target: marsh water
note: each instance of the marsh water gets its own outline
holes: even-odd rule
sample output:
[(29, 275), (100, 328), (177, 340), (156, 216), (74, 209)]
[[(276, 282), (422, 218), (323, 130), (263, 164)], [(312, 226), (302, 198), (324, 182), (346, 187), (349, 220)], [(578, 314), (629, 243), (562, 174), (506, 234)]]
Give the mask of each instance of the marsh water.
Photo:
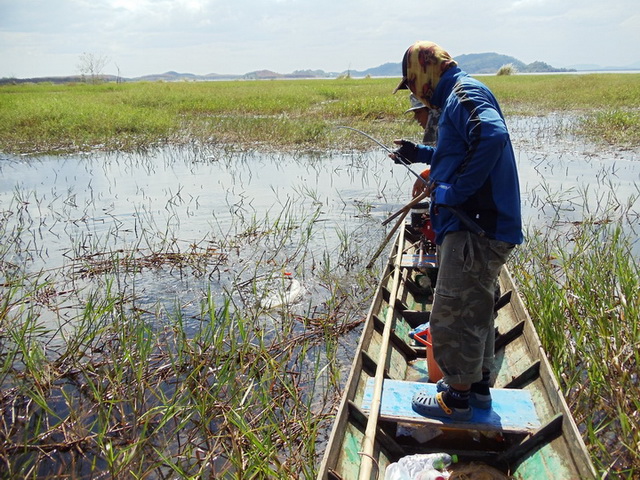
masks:
[[(10, 267), (45, 281), (58, 293), (78, 288), (81, 279), (100, 277), (127, 259), (136, 261), (136, 276), (129, 288), (134, 293), (137, 307), (152, 310), (158, 306), (195, 311), (205, 291), (219, 298), (236, 295), (246, 305), (272, 294), (282, 273), (287, 272), (303, 285), (302, 308), (314, 309), (331, 294), (319, 272), (361, 270), (395, 222), (383, 227), (381, 222), (407, 202), (414, 177), (402, 167), (392, 163), (381, 149), (368, 152), (328, 152), (301, 155), (233, 151), (225, 147), (166, 147), (143, 153), (98, 153), (52, 156), (0, 156), (0, 207), (3, 279)], [(567, 133), (573, 119), (551, 117), (511, 119), (510, 124), (519, 168), (525, 225), (580, 221), (585, 215), (605, 211), (623, 213), (630, 219), (637, 219), (640, 172), (639, 152), (592, 144)], [(58, 307), (48, 312), (52, 321), (73, 313)], [(272, 280), (261, 286), (259, 278)]]
[[(163, 327), (177, 322), (189, 338), (196, 337), (199, 328), (213, 318), (211, 310), (227, 305), (242, 318), (250, 319), (238, 329), (250, 328), (257, 345), (266, 337), (275, 339), (273, 352), (310, 330), (310, 347), (297, 345), (302, 359), (284, 359), (302, 364), (294, 373), (307, 396), (311, 396), (313, 418), (330, 418), (337, 384), (345, 379), (359, 335), (359, 329), (386, 257), (382, 253), (370, 271), (366, 267), (396, 221), (381, 223), (409, 201), (414, 177), (402, 166), (394, 165), (383, 150), (298, 154), (234, 150), (228, 147), (193, 145), (189, 147), (165, 147), (141, 153), (99, 153), (47, 156), (14, 156), (0, 154), (0, 294), (4, 311), (19, 319), (13, 331), (40, 343), (46, 355), (65, 357), (65, 334), (88, 317), (90, 323), (103, 317), (121, 327), (120, 318), (141, 318), (160, 332), (157, 348), (164, 349)], [(593, 144), (571, 134), (575, 118), (550, 116), (537, 118), (512, 118), (509, 122), (519, 169), (525, 226), (532, 236), (548, 227), (570, 236), (572, 225), (589, 217), (601, 222), (624, 217), (624, 225), (632, 234), (638, 228), (640, 152)], [(69, 386), (64, 376), (46, 402), (54, 410), (66, 413), (85, 404), (58, 389), (82, 393), (82, 386)], [(78, 479), (96, 469), (106, 471), (103, 457), (96, 464), (90, 455), (78, 465)], [(99, 324), (81, 339), (83, 350), (100, 358), (102, 343), (92, 350), (92, 334), (102, 330)], [(250, 377), (239, 383), (243, 403), (255, 385)], [(322, 452), (329, 421), (318, 430), (316, 452)], [(102, 311), (97, 300), (112, 297), (118, 308)], [(43, 458), (43, 471), (52, 472), (57, 459)], [(329, 335), (337, 344), (325, 352), (320, 344)], [(283, 309), (271, 309), (273, 297), (283, 302)], [(247, 375), (241, 369), (231, 371), (231, 379)], [(294, 298), (286, 297), (294, 283), (299, 287)], [(176, 390), (160, 378), (160, 389)], [(174, 365), (169, 353), (164, 368)], [(169, 450), (185, 453), (173, 444)], [(34, 351), (26, 341), (24, 351)], [(128, 396), (121, 401), (129, 409)], [(271, 390), (265, 401), (271, 405)], [(20, 364), (12, 371), (19, 376)], [(89, 362), (89, 376), (95, 366)]]
[[(195, 314), (204, 295), (210, 293), (220, 302), (225, 295), (240, 295), (243, 305), (257, 302), (280, 287), (278, 279), (286, 272), (304, 285), (306, 296), (321, 304), (324, 289), (313, 272), (361, 262), (360, 245), (376, 246), (386, 234), (380, 223), (391, 210), (406, 202), (405, 172), (394, 172), (379, 154), (329, 154), (306, 156), (165, 148), (146, 154), (98, 154), (55, 157), (5, 158), (1, 159), (0, 201), (3, 223), (3, 265), (26, 269), (24, 273), (44, 279), (59, 291), (78, 290), (78, 286), (110, 273), (127, 258), (136, 264), (130, 291), (135, 289), (136, 307), (153, 310), (156, 304), (173, 310), (178, 304), (186, 315)], [(255, 292), (255, 279), (265, 278), (264, 290)], [(242, 295), (242, 285), (246, 286), (250, 299)], [(54, 310), (53, 317), (60, 316), (61, 309)], [(71, 310), (61, 314), (73, 316)]]

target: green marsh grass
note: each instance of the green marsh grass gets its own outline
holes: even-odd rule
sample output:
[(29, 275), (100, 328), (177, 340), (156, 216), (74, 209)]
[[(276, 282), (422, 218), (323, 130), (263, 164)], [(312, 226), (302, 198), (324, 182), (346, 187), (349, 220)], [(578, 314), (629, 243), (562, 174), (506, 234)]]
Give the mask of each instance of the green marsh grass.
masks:
[(550, 112), (570, 113), (576, 116), (577, 122), (574, 128), (575, 133), (597, 141), (624, 146), (640, 146), (640, 74), (582, 74), (580, 75), (542, 75), (484, 76), (478, 78), (493, 90), (507, 115), (544, 115)]
[(637, 365), (640, 358), (640, 265), (633, 251), (636, 239), (628, 233), (626, 212), (619, 203), (611, 199), (595, 208), (584, 201), (583, 220), (569, 223), (560, 221), (561, 215), (554, 224), (528, 228), (527, 241), (517, 252), (510, 264), (542, 342), (597, 468), (604, 478), (636, 478), (640, 469), (640, 422), (638, 415), (640, 388)]
[(90, 478), (105, 476), (110, 478), (153, 477), (164, 478), (312, 478), (315, 466), (315, 443), (320, 424), (330, 418), (334, 398), (322, 398), (327, 369), (335, 334), (325, 330), (327, 323), (297, 333), (291, 327), (300, 320), (285, 316), (292, 323), (275, 336), (265, 335), (264, 330), (231, 312), (229, 303), (219, 306), (208, 297), (203, 301), (196, 331), (187, 334), (183, 317), (165, 318), (162, 328), (154, 328), (141, 314), (123, 310), (121, 299), (116, 295), (87, 303), (82, 319), (65, 345), (45, 356), (41, 338), (49, 334), (32, 319), (24, 322), (14, 315), (4, 318), (3, 355), (14, 354), (1, 370), (6, 384), (1, 400), (4, 416), (0, 429), (2, 447), (0, 460), (7, 478), (40, 478), (43, 474)]
[[(370, 141), (344, 131), (336, 131), (335, 126), (346, 125), (364, 130), (390, 144), (393, 138), (415, 134), (415, 128), (406, 111), (406, 93), (391, 94), (395, 79), (357, 79), (175, 83), (74, 84), (66, 85), (43, 84), (0, 86), (0, 151), (7, 153), (75, 152), (95, 149), (118, 150), (144, 150), (160, 144), (197, 142), (220, 145), (227, 144), (242, 148), (314, 150), (372, 148)], [(571, 112), (581, 118), (576, 130), (593, 138), (635, 145), (640, 144), (640, 76), (636, 74), (592, 74), (588, 75), (535, 75), (479, 76), (493, 89), (507, 115), (542, 115), (556, 111)]]

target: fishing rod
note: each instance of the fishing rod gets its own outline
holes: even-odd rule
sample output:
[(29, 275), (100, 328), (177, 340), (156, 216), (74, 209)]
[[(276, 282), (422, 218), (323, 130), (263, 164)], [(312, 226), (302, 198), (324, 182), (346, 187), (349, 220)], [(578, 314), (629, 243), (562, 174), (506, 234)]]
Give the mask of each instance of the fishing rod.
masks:
[[(362, 135), (371, 140), (381, 147), (390, 154), (395, 156), (399, 156), (402, 161), (400, 163), (412, 174), (421, 180), (427, 187), (431, 187), (428, 181), (409, 167), (410, 163), (406, 157), (395, 151), (393, 151), (381, 142), (368, 134), (356, 128), (347, 126), (336, 126), (336, 128), (346, 129), (354, 131)], [(452, 206), (444, 205), (440, 205), (446, 208), (457, 217), (459, 221), (467, 227), (471, 231), (482, 237), (486, 236), (486, 232), (464, 212)]]
[(405, 167), (409, 172), (418, 178), (427, 186), (430, 186), (427, 180), (414, 171), (408, 166), (411, 162), (405, 157), (397, 151), (393, 151), (385, 145), (376, 139), (365, 132), (355, 128), (347, 126), (337, 126), (336, 128), (342, 129), (346, 129), (354, 131), (362, 135), (371, 140), (377, 144), (390, 154), (396, 156), (400, 157), (401, 161), (402, 162), (398, 162)]

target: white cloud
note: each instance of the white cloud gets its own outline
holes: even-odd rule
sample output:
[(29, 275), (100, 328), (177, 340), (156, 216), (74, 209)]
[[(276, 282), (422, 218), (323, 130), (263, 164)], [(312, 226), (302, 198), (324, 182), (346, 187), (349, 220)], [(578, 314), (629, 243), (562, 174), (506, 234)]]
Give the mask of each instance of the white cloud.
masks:
[(108, 55), (114, 63), (105, 69), (114, 69), (116, 63), (126, 77), (173, 70), (201, 73), (242, 73), (263, 68), (283, 72), (309, 68), (331, 71), (358, 70), (400, 60), (405, 49), (416, 40), (426, 39), (438, 42), (453, 55), (493, 51), (513, 56), (527, 63), (537, 60), (560, 66), (578, 63), (629, 64), (640, 60), (640, 14), (637, 0), (612, 0), (605, 4), (595, 0), (497, 0), (471, 3), (465, 0), (435, 0), (428, 2), (409, 0), (327, 0), (322, 2), (306, 0), (166, 0), (0, 0), (0, 76), (35, 76), (77, 74), (78, 56), (83, 52)]

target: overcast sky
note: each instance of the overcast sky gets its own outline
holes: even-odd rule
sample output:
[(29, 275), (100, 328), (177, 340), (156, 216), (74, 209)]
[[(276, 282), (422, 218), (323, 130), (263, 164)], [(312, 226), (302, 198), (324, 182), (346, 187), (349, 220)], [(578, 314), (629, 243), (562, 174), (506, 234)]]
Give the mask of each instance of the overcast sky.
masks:
[(327, 0), (0, 0), (0, 77), (20, 78), (79, 74), (80, 54), (87, 53), (110, 60), (102, 72), (131, 77), (170, 71), (199, 74), (215, 73), (238, 74), (264, 69), (285, 73), (303, 69), (320, 69), (328, 71), (362, 70), (389, 62), (399, 62), (408, 46), (418, 40), (430, 40), (440, 44), (453, 56), (472, 53), (495, 52), (512, 56), (526, 63), (540, 60), (559, 68), (583, 63), (607, 66), (626, 66), (640, 61), (640, 0)]

